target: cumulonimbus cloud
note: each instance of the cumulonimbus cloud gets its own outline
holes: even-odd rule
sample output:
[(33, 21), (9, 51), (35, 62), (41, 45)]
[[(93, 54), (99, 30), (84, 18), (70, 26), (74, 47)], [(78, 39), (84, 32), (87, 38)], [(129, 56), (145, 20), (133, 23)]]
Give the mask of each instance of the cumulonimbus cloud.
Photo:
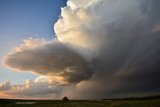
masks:
[[(34, 74), (47, 76), (50, 80), (51, 83), (56, 84), (62, 85), (65, 84), (65, 85), (74, 83), (78, 83), (82, 81), (90, 78), (93, 72), (90, 67), (88, 61), (81, 55), (74, 50), (69, 44), (65, 44), (55, 40), (56, 41), (46, 42), (48, 41), (43, 42), (39, 39), (34, 39), (30, 38), (30, 39), (24, 41), (24, 42), (20, 47), (16, 47), (13, 52), (7, 54), (4, 58), (4, 64), (10, 68), (21, 72), (26, 71), (30, 71), (34, 73)], [(41, 44), (38, 43), (40, 42)]]
[[(66, 7), (62, 8), (61, 16), (54, 26), (54, 28), (58, 40), (48, 41), (41, 39), (31, 39), (25, 40), (23, 44), (4, 56), (4, 65), (19, 72), (30, 71), (38, 75), (46, 76), (49, 80), (49, 84), (53, 86), (58, 84), (64, 88), (67, 85), (75, 85), (74, 90), (72, 86), (71, 92), (64, 90), (64, 93), (76, 98), (92, 98), (90, 97), (99, 98), (112, 97), (119, 96), (119, 97), (131, 95), (137, 93), (145, 93), (159, 92), (160, 90), (159, 78), (160, 74), (159, 69), (160, 57), (159, 53), (160, 47), (159, 43), (160, 37), (160, 32), (159, 28), (160, 18), (159, 10), (160, 0), (88, 0), (87, 2), (83, 0), (68, 0)], [(76, 92), (78, 94), (72, 94), (72, 92)]]

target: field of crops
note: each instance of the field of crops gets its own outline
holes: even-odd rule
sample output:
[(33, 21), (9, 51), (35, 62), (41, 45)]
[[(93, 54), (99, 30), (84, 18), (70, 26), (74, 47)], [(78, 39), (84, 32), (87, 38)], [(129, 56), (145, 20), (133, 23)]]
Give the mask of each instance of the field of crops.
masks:
[(116, 100), (94, 101), (83, 100), (83, 101), (78, 100), (74, 100), (66, 102), (59, 100), (26, 100), (28, 101), (22, 100), (19, 101), (15, 100), (11, 100), (5, 101), (7, 100), (3, 101), (1, 100), (0, 102), (0, 107), (160, 107), (160, 99), (156, 99), (152, 100)]

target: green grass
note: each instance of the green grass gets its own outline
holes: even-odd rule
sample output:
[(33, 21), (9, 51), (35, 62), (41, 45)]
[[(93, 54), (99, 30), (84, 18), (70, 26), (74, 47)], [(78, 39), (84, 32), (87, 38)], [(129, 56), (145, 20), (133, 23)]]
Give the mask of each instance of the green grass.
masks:
[[(160, 99), (156, 99), (154, 100), (132, 100), (134, 101), (127, 100), (129, 101), (121, 100), (113, 100), (97, 101), (89, 101), (85, 100), (83, 101), (73, 100), (68, 102), (64, 102), (59, 100), (52, 100), (54, 101), (50, 100), (38, 101), (38, 100), (34, 102), (38, 102), (35, 104), (12, 104), (14, 103), (7, 104), (3, 104), (2, 100), (0, 106), (1, 107), (160, 107)], [(18, 102), (16, 101), (14, 100), (13, 102)], [(19, 102), (20, 102), (24, 101), (22, 100), (20, 101)]]

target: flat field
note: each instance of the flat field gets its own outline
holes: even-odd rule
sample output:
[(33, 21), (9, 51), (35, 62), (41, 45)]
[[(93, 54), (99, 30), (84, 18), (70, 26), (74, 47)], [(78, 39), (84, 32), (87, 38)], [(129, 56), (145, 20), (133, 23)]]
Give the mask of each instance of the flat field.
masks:
[(150, 100), (106, 100), (98, 101), (82, 100), (72, 100), (68, 102), (64, 102), (60, 100), (0, 100), (0, 107), (160, 107), (160, 99), (154, 99)]

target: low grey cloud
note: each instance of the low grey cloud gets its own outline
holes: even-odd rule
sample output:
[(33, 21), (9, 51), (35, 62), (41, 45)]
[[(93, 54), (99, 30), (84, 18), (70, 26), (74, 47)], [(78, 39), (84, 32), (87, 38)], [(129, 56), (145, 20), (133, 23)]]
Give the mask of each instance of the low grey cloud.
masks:
[(0, 83), (0, 91), (4, 91), (12, 89), (11, 88), (10, 83), (11, 82), (7, 81), (3, 83)]
[[(35, 46), (34, 48), (34, 45), (30, 43), (31, 45), (32, 46), (26, 47), (27, 45), (28, 44), (24, 42), (23, 45), (24, 46), (18, 47), (11, 53), (7, 54), (4, 58), (4, 64), (10, 68), (14, 68), (14, 70), (21, 71), (30, 71), (34, 73), (35, 74), (40, 75), (47, 76), (53, 84), (57, 82), (59, 82), (59, 84), (66, 84), (78, 83), (82, 81), (90, 78), (93, 72), (89, 66), (89, 62), (81, 55), (74, 50), (69, 44), (64, 44), (59, 42), (55, 40), (56, 41), (48, 42), (44, 43), (39, 46)], [(25, 41), (29, 41), (34, 43), (38, 40), (30, 39), (29, 40), (25, 40)], [(58, 80), (57, 78), (62, 78)]]
[(10, 97), (11, 98), (20, 98), (24, 99), (31, 98), (42, 98), (44, 99), (49, 97), (50, 98), (55, 98), (55, 97), (59, 98), (62, 92), (62, 87), (60, 86), (53, 85), (55, 86), (50, 85), (50, 84), (47, 78), (42, 76), (40, 76), (35, 79), (33, 79), (25, 80), (24, 83), (20, 84), (12, 85), (10, 82), (10, 81), (5, 82), (0, 84), (0, 88), (1, 94), (2, 92), (4, 96), (6, 95)]

